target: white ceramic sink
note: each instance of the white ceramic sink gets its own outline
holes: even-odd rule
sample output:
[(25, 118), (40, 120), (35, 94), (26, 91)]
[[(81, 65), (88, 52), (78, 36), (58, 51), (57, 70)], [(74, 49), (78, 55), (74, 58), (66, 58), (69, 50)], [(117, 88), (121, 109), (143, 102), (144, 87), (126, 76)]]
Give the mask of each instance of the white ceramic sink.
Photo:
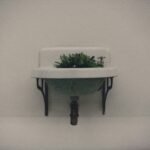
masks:
[[(50, 85), (48, 86), (53, 86), (57, 91), (62, 92), (65, 94), (74, 95), (78, 95), (90, 93), (98, 90), (98, 89), (102, 84), (104, 79), (109, 77), (113, 77), (117, 76), (117, 69), (114, 67), (110, 66), (110, 54), (108, 50), (103, 48), (95, 47), (58, 47), (54, 48), (48, 48), (41, 51), (40, 50), (39, 61), (39, 67), (35, 68), (32, 73), (32, 77), (37, 78), (43, 79)], [(60, 55), (65, 54), (73, 53), (77, 53), (78, 52), (83, 52), (88, 55), (97, 57), (102, 56), (106, 57), (105, 61), (104, 62), (104, 68), (55, 68), (54, 65), (55, 61), (59, 60)]]
[(37, 78), (54, 79), (68, 79), (72, 78), (76, 79), (83, 78), (98, 78), (113, 77), (117, 76), (117, 69), (114, 67), (95, 68), (60, 68), (44, 67), (40, 67), (35, 69), (34, 68), (32, 76)]

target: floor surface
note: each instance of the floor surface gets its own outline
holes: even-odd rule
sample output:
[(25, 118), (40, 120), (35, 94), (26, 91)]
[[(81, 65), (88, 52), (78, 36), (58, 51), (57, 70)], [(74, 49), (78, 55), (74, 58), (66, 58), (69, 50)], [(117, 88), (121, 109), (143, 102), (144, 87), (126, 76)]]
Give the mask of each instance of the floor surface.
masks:
[(79, 122), (77, 126), (71, 126), (69, 123), (69, 118), (65, 117), (59, 118), (51, 117), (53, 118), (47, 117), (49, 118), (43, 117), (30, 117), (32, 118), (18, 117), (10, 118), (0, 118), (0, 150), (85, 150), (83, 149), (90, 150), (146, 150), (150, 150), (150, 117), (132, 118), (109, 118), (103, 117), (98, 119), (97, 117), (93, 118), (84, 118), (80, 117)]

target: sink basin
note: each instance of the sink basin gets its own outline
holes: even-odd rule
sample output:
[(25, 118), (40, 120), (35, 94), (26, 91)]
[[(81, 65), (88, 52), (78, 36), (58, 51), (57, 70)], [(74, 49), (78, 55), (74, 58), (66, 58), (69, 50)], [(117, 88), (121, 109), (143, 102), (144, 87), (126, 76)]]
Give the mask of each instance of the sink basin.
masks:
[(113, 77), (117, 75), (117, 71), (115, 67), (97, 68), (55, 68), (45, 67), (41, 67), (33, 70), (33, 77), (40, 78), (44, 78), (48, 84), (49, 85), (53, 87), (56, 91), (66, 94), (71, 95), (79, 95), (91, 93), (97, 91), (101, 86), (104, 80), (104, 78), (111, 77)]
[(79, 78), (81, 79), (59, 79), (47, 80), (47, 83), (52, 86), (53, 86), (53, 88), (57, 91), (62, 93), (65, 94), (72, 96), (76, 96), (76, 95), (78, 96), (88, 94), (95, 92), (100, 88), (103, 83), (104, 79), (100, 78), (91, 79), (89, 78), (85, 79), (81, 78), (83, 79)]
[[(70, 96), (86, 94), (91, 93), (96, 91), (100, 88), (103, 83), (104, 79), (117, 76), (117, 70), (115, 67), (111, 67), (110, 64), (110, 54), (108, 50), (106, 49), (101, 48), (97, 47), (71, 47), (63, 48), (57, 47), (59, 48), (50, 48), (40, 51), (39, 60), (39, 67), (33, 70), (32, 75), (32, 77), (37, 78), (43, 79), (47, 82), (49, 86), (51, 86), (56, 90), (59, 92), (70, 95)], [(98, 68), (100, 67), (94, 68), (55, 68), (54, 66), (54, 62), (58, 60), (60, 55), (63, 54), (76, 53), (78, 52), (83, 52), (88, 55), (91, 56), (98, 56), (96, 57), (102, 56), (106, 57), (104, 64), (104, 68)]]
[(117, 69), (114, 67), (94, 68), (60, 68), (44, 67), (40, 67), (35, 69), (34, 68), (32, 75), (34, 77), (49, 79), (67, 79), (78, 78), (76, 79), (81, 78), (100, 78), (113, 77), (117, 75)]

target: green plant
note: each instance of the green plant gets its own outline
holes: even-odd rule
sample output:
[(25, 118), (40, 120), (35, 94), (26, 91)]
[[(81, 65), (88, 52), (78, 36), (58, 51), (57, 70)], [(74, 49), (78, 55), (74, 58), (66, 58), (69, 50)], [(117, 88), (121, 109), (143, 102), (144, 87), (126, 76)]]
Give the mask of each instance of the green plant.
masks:
[(103, 67), (104, 65), (103, 58), (105, 57), (99, 57), (97, 61), (95, 58), (95, 56), (92, 56), (92, 57), (85, 54), (81, 52), (82, 53), (77, 53), (66, 55), (64, 54), (60, 56), (60, 62), (56, 61), (55, 64), (56, 67), (59, 68), (82, 68), (97, 67)]

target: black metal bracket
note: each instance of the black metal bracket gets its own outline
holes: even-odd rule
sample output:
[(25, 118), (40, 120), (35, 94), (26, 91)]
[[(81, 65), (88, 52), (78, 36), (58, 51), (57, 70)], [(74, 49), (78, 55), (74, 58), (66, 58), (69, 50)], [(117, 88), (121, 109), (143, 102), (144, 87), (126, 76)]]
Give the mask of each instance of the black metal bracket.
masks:
[(45, 110), (45, 116), (48, 116), (48, 102), (49, 104), (48, 97), (48, 86), (45, 80), (43, 79), (38, 78), (36, 79), (37, 83), (37, 87), (41, 92), (43, 96), (44, 100)]
[[(113, 85), (113, 77), (107, 77), (109, 78), (104, 78), (104, 80), (102, 86), (98, 89), (101, 90), (102, 94), (102, 113), (104, 116), (106, 107), (105, 104), (106, 106), (106, 101), (109, 90), (111, 90)], [(71, 125), (77, 125), (79, 115), (78, 110), (79, 112), (79, 106), (78, 101), (79, 97), (77, 96), (71, 96), (70, 99), (71, 99), (70, 106), (70, 121)], [(48, 116), (48, 107), (49, 103), (48, 96), (48, 85), (46, 81), (44, 80), (46, 79), (37, 78), (37, 86), (38, 90), (40, 90), (42, 94), (44, 99), (45, 111), (45, 116)]]
[(104, 116), (105, 113), (106, 105), (106, 101), (109, 90), (111, 90), (113, 85), (113, 77), (108, 77), (110, 78), (105, 78), (102, 86), (102, 91), (101, 89), (102, 93), (102, 112)]

